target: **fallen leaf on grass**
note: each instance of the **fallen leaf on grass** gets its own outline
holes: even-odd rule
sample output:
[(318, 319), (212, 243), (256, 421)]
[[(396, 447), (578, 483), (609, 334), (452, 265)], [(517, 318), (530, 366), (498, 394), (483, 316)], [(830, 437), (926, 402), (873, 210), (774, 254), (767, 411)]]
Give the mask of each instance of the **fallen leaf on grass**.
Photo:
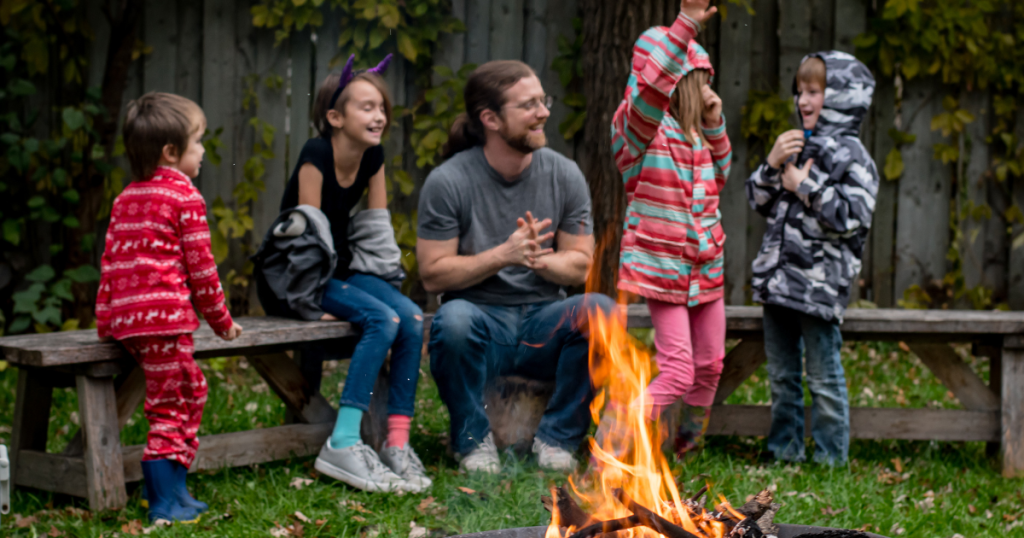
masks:
[(901, 461), (900, 458), (892, 458), (894, 459), (890, 460), (892, 462), (897, 473), (903, 473), (903, 466)]
[(290, 537), (299, 538), (303, 538), (304, 532), (304, 526), (300, 523), (296, 523), (283, 528), (279, 523), (275, 522), (275, 527), (269, 530), (270, 535), (275, 538), (285, 538)]
[(299, 511), (296, 511), (292, 516), (304, 523), (310, 523), (313, 521)]
[(827, 508), (822, 508), (821, 511), (822, 514), (828, 516), (835, 516), (844, 512), (848, 510), (846, 507), (838, 509), (834, 509), (830, 506), (825, 507)]
[(39, 521), (35, 516), (22, 517), (20, 514), (15, 514), (14, 518), (15, 520), (15, 527), (20, 528), (26, 528)]
[(338, 503), (343, 508), (347, 508), (361, 513), (372, 514), (373, 512), (365, 508), (365, 506), (360, 502), (355, 501), (351, 500), (343, 500)]
[(92, 518), (92, 514), (90, 511), (78, 508), (73, 506), (70, 506), (65, 509), (68, 515), (69, 515), (81, 518), (81, 519), (88, 520)]
[(426, 510), (433, 504), (435, 500), (432, 496), (428, 496), (428, 497), (424, 499), (418, 504), (417, 509), (421, 514), (426, 514)]
[(418, 526), (414, 520), (410, 524), (410, 531), (408, 537), (411, 538), (425, 538), (428, 533), (428, 529), (424, 527)]
[(1016, 520), (1018, 516), (1016, 515), (1007, 514), (1003, 514), (1003, 516), (1002, 516), (1005, 521), (1012, 522)]
[(65, 534), (54, 526), (51, 525), (50, 531), (46, 534), (49, 536), (53, 538), (57, 538), (64, 535), (62, 534)]
[(309, 485), (313, 483), (312, 479), (300, 477), (294, 477), (290, 483), (289, 486), (298, 490), (300, 490), (304, 487)]
[(970, 504), (967, 506), (969, 514), (976, 514), (977, 510), (976, 507)]
[(368, 521), (364, 518), (358, 515), (354, 515), (350, 517), (352, 520), (363, 523), (367, 522)]
[(986, 510), (984, 514), (986, 518), (986, 519), (990, 519), (993, 517), (994, 517), (992, 512), (990, 510)]
[(319, 527), (321, 527), (325, 525), (328, 521), (327, 519), (319, 519), (315, 521), (315, 525), (316, 525)]
[(121, 530), (126, 534), (130, 534), (134, 536), (138, 535), (143, 531), (143, 526), (141, 520), (136, 519), (129, 522), (121, 526)]
[(871, 524), (864, 524), (858, 529), (863, 532), (868, 532), (872, 530), (874, 526)]
[(476, 491), (470, 488), (461, 486), (457, 488), (463, 492), (469, 495), (473, 495), (477, 493)]
[(911, 353), (911, 349), (909, 347), (905, 342), (901, 341), (898, 344), (899, 348), (903, 351), (907, 353)]

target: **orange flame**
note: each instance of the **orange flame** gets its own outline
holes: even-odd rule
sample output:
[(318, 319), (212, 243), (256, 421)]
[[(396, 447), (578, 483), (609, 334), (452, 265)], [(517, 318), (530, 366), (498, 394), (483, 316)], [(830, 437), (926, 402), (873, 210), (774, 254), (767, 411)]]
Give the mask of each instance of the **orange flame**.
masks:
[[(591, 439), (592, 456), (597, 463), (575, 481), (569, 481), (572, 490), (581, 500), (585, 510), (600, 522), (631, 516), (630, 511), (616, 500), (613, 490), (620, 487), (636, 502), (692, 533), (711, 538), (722, 538), (726, 528), (721, 522), (706, 519), (703, 509), (698, 513), (682, 500), (668, 463), (661, 449), (665, 434), (658, 421), (650, 421), (647, 387), (653, 377), (652, 358), (649, 351), (629, 334), (626, 328), (625, 308), (621, 307), (610, 315), (596, 308), (588, 312), (591, 376), (597, 392), (591, 407), (591, 414), (604, 433), (600, 439)], [(638, 527), (618, 535), (636, 537), (658, 537), (659, 533), (644, 527)], [(560, 537), (558, 521), (553, 520), (546, 533), (546, 538)]]

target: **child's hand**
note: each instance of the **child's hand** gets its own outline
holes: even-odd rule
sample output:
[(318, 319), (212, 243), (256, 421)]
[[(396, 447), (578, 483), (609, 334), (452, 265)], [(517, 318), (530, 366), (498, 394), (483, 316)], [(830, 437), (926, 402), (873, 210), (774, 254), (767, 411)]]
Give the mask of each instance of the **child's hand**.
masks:
[(705, 126), (711, 128), (717, 127), (721, 124), (722, 106), (722, 101), (718, 95), (713, 91), (709, 85), (705, 85), (701, 88), (702, 98), (704, 102), (703, 121)]
[(802, 150), (804, 145), (804, 134), (802, 130), (794, 129), (784, 133), (778, 137), (772, 149), (767, 158), (768, 164), (774, 168), (780, 168), (791, 156), (799, 154)]
[(680, 11), (703, 26), (717, 11), (717, 7), (709, 7), (710, 0), (681, 0)]
[(783, 188), (791, 192), (796, 192), (802, 182), (809, 177), (810, 170), (814, 162), (814, 159), (809, 159), (803, 167), (799, 168), (791, 163), (787, 164), (782, 176), (782, 182)]
[(237, 323), (233, 321), (233, 324), (226, 334), (220, 337), (226, 341), (231, 341), (239, 337), (243, 333), (243, 328)]

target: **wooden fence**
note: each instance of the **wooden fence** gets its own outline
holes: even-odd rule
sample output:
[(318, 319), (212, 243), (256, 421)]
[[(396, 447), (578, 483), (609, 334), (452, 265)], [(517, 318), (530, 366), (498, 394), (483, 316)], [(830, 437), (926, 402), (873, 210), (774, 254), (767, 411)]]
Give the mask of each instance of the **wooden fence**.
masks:
[[(250, 0), (146, 0), (142, 39), (153, 51), (134, 64), (125, 102), (149, 90), (174, 91), (198, 101), (205, 110), (211, 130), (223, 128), (220, 166), (207, 163), (198, 182), (209, 203), (219, 196), (228, 201), (255, 140), (248, 120), (255, 115), (277, 128), (272, 148), (275, 157), (267, 162), (266, 190), (254, 207), (255, 233), (259, 238), (273, 220), (295, 156), (311, 134), (308, 110), (317, 85), (338, 62), (336, 42), (341, 29), (336, 18), (328, 16), (319, 30), (298, 32), (277, 47), (272, 32), (251, 27)], [(743, 184), (748, 172), (748, 147), (740, 137), (741, 110), (751, 89), (788, 92), (795, 68), (807, 52), (834, 48), (853, 52), (853, 38), (865, 30), (872, 6), (871, 0), (752, 0), (755, 16), (730, 4), (727, 18), (716, 20), (704, 38), (717, 70), (715, 84), (724, 101), (735, 158), (732, 175), (722, 195), (723, 222), (729, 238), (726, 244), (727, 300), (742, 305), (748, 298), (750, 267), (765, 227), (764, 219), (748, 209)], [(890, 307), (914, 284), (925, 285), (943, 277), (950, 268), (950, 205), (954, 185), (951, 167), (934, 160), (932, 145), (945, 139), (930, 129), (931, 117), (941, 111), (946, 88), (932, 80), (916, 80), (905, 86), (899, 111), (893, 83), (879, 85), (870, 117), (864, 127), (863, 138), (880, 168), (893, 143), (887, 132), (896, 124), (917, 136), (917, 143), (902, 148), (907, 170), (899, 181), (882, 181), (857, 297)], [(574, 37), (572, 18), (579, 16), (577, 0), (452, 0), (454, 14), (467, 24), (465, 34), (443, 36), (433, 62), (454, 68), (495, 59), (521, 59), (537, 70), (548, 93), (561, 98), (565, 92), (551, 66), (560, 36)], [(987, 203), (994, 209), (992, 218), (966, 222), (960, 253), (967, 288), (982, 285), (992, 290), (996, 302), (1007, 301), (1014, 309), (1024, 309), (1024, 247), (1013, 249), (1002, 211), (1014, 201), (1024, 207), (1024, 180), (1002, 186), (986, 176), (992, 156), (984, 141), (991, 128), (991, 98), (985, 93), (972, 93), (963, 102), (979, 118), (967, 128), (971, 142), (966, 195), (975, 203)], [(411, 105), (419, 95), (408, 65), (397, 61), (387, 74), (397, 105)], [(557, 127), (570, 111), (559, 101), (546, 127), (551, 147), (577, 160), (585, 159), (585, 149), (563, 139)], [(415, 168), (412, 148), (404, 143), (406, 125), (398, 125), (387, 143), (388, 155), (403, 155), (404, 167), (420, 185), (426, 173)], [(243, 110), (244, 89), (254, 76), (280, 75), (285, 85), (278, 91), (257, 83), (258, 109)], [(107, 27), (97, 7), (90, 18), (97, 35), (92, 72), (96, 81), (101, 73)], [(395, 203), (400, 210), (414, 210), (417, 192), (397, 197)], [(1013, 238), (1024, 232), (1020, 224), (1013, 226)]]

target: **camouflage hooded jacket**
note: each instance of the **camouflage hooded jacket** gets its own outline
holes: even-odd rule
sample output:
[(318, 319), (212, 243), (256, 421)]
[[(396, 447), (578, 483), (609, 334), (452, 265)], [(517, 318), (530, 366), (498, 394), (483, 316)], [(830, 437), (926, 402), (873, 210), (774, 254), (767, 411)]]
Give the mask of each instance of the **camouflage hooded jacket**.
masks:
[(876, 81), (866, 66), (847, 53), (833, 51), (810, 54), (825, 61), (827, 80), (824, 105), (817, 124), (796, 163), (800, 167), (809, 159), (815, 159), (809, 177), (802, 182), (795, 193), (782, 189), (781, 172), (764, 162), (746, 181), (747, 196), (751, 207), (767, 218), (768, 228), (753, 266), (753, 301), (787, 307), (830, 321), (841, 323), (849, 298), (851, 284), (860, 271), (862, 254), (874, 210), (879, 178), (876, 166), (858, 137), (859, 129), (871, 103)]

